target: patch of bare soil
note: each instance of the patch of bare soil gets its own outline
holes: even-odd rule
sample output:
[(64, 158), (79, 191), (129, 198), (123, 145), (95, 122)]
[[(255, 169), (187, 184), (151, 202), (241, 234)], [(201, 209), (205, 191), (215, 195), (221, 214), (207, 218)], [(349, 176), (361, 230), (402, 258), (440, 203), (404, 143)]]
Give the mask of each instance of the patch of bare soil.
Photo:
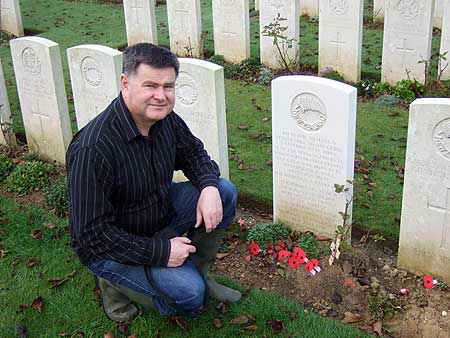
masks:
[[(328, 256), (318, 257), (321, 262), (322, 271), (313, 277), (301, 266), (297, 271), (266, 255), (250, 256), (244, 236), (231, 235), (225, 239), (228, 249), (227, 255), (217, 260), (215, 267), (215, 274), (228, 276), (237, 282), (248, 287), (274, 292), (295, 299), (304, 306), (320, 314), (358, 327), (363, 330), (387, 337), (415, 337), (450, 338), (450, 291), (442, 283), (432, 289), (424, 289), (422, 276), (417, 276), (396, 267), (395, 243), (377, 243), (368, 240), (364, 233), (354, 232), (351, 250), (345, 251), (332, 267), (328, 265)], [(259, 223), (272, 222), (266, 213), (263, 217), (248, 209), (240, 209), (236, 219), (243, 218), (249, 227)]]

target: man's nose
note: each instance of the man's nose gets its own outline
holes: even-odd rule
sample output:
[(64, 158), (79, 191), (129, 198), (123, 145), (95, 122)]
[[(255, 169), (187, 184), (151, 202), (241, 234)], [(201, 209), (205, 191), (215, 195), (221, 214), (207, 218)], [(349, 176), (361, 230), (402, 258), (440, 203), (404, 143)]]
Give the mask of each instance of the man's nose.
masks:
[(157, 87), (154, 92), (154, 96), (155, 98), (160, 100), (164, 99), (165, 95), (164, 92), (164, 88), (162, 87)]

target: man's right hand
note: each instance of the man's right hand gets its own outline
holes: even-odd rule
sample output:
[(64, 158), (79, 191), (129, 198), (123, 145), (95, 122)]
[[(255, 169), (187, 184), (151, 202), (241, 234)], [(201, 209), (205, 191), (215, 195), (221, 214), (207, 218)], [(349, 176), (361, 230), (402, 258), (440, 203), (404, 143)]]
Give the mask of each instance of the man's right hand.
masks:
[(170, 267), (177, 267), (182, 265), (190, 253), (196, 253), (196, 248), (192, 245), (188, 245), (192, 242), (189, 238), (185, 237), (176, 237), (171, 239), (170, 238), (171, 249), (167, 266)]

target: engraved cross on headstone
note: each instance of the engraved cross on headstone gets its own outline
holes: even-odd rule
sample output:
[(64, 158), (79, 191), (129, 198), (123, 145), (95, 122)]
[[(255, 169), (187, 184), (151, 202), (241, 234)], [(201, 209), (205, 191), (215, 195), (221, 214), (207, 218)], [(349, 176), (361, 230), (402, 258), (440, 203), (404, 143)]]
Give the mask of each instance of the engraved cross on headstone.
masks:
[(336, 40), (331, 40), (330, 42), (334, 45), (336, 46), (336, 59), (339, 60), (341, 59), (341, 49), (346, 43), (345, 41), (341, 40), (341, 33), (339, 32), (337, 32), (337, 36)]
[(414, 49), (408, 48), (406, 47), (407, 43), (407, 39), (405, 38), (403, 38), (403, 41), (402, 46), (396, 46), (396, 50), (400, 53), (402, 54), (402, 60), (401, 62), (403, 66), (405, 62), (405, 58), (407, 54), (415, 51)]
[(442, 225), (442, 234), (440, 248), (445, 249), (447, 249), (449, 244), (449, 240), (450, 230), (449, 232), (450, 226), (450, 188), (446, 188), (446, 191), (445, 206), (436, 206), (429, 203), (428, 204), (428, 208), (432, 210), (437, 211), (441, 213), (444, 213)]
[(38, 118), (39, 119), (40, 127), (40, 133), (41, 135), (39, 141), (40, 141), (46, 145), (47, 145), (46, 135), (44, 130), (43, 119), (49, 119), (49, 116), (42, 112), (41, 110), (40, 103), (39, 99), (35, 99), (34, 104), (33, 104), (31, 109), (32, 115)]
[(143, 9), (143, 5), (142, 0), (132, 0), (131, 11), (132, 9), (133, 16), (133, 20), (135, 23), (136, 24), (140, 24), (140, 14)]

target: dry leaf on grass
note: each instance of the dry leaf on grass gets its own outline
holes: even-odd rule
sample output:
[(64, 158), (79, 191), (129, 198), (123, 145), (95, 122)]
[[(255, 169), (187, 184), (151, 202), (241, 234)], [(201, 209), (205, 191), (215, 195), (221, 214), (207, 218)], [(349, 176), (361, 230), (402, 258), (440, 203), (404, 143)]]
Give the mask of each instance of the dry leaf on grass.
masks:
[(341, 321), (344, 323), (349, 324), (358, 322), (362, 320), (362, 316), (361, 315), (350, 312), (345, 312), (344, 315), (344, 319)]

